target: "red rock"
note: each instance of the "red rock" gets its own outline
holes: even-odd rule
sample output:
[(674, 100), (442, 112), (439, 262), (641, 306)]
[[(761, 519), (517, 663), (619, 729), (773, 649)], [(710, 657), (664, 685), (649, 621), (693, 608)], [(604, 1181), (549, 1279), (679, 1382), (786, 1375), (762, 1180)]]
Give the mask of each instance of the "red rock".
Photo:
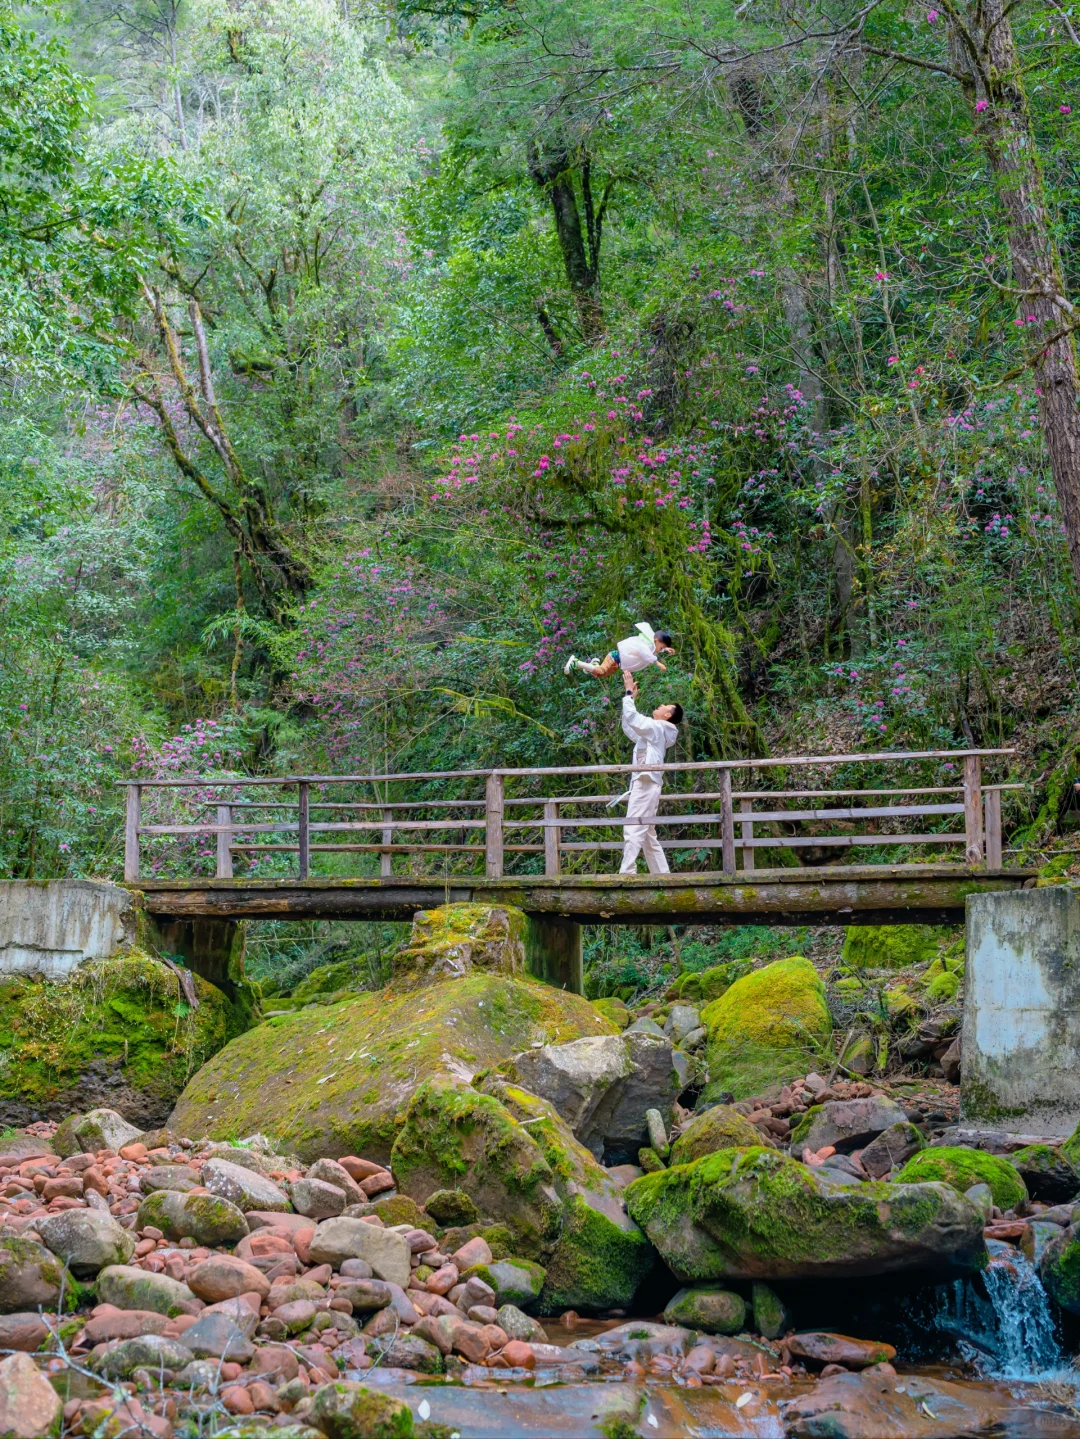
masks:
[(119, 1152), (120, 1158), (130, 1161), (141, 1162), (147, 1159), (148, 1155), (148, 1151), (145, 1145), (137, 1141), (122, 1147)]
[(790, 1335), (784, 1339), (783, 1346), (789, 1354), (821, 1363), (838, 1363), (850, 1368), (863, 1368), (873, 1364), (893, 1360), (896, 1356), (896, 1349), (887, 1343), (862, 1340), (843, 1335), (821, 1331), (813, 1331)]
[(84, 1187), (83, 1180), (76, 1176), (47, 1179), (41, 1189), (43, 1199), (48, 1202), (59, 1197), (78, 1198), (82, 1196)]
[(989, 1238), (1007, 1241), (1019, 1241), (1023, 1239), (1029, 1226), (1025, 1220), (1000, 1220), (984, 1227), (983, 1233), (985, 1238)]
[(379, 1193), (395, 1187), (395, 1182), (389, 1171), (384, 1170), (359, 1181), (360, 1188), (370, 1198)]
[(243, 1238), (237, 1243), (233, 1251), (235, 1256), (247, 1262), (254, 1258), (265, 1258), (275, 1255), (294, 1255), (291, 1231), (260, 1228)]
[(39, 1315), (34, 1313), (12, 1313), (0, 1315), (0, 1349), (33, 1353), (47, 1337), (50, 1331), (48, 1327)]
[(308, 1270), (304, 1276), (307, 1281), (313, 1282), (325, 1286), (328, 1284), (333, 1274), (333, 1270), (330, 1264), (322, 1264)]
[(309, 1223), (307, 1228), (296, 1230), (293, 1235), (293, 1243), (296, 1254), (301, 1263), (306, 1266), (311, 1263), (310, 1247), (315, 1235), (315, 1229)]
[(715, 1367), (717, 1357), (712, 1349), (704, 1345), (698, 1345), (689, 1351), (683, 1362), (683, 1369), (700, 1375), (712, 1373)]
[(296, 1354), (289, 1348), (283, 1345), (265, 1345), (257, 1349), (249, 1370), (255, 1374), (274, 1376), (277, 1383), (287, 1382), (297, 1376), (299, 1364)]
[(62, 1401), (29, 1355), (19, 1352), (0, 1361), (0, 1432), (8, 1439), (34, 1439), (51, 1431), (62, 1413)]
[(480, 1330), (488, 1341), (492, 1351), (501, 1350), (509, 1340), (509, 1336), (496, 1322), (485, 1322), (480, 1324)]
[(531, 1345), (522, 1341), (510, 1340), (502, 1350), (501, 1359), (511, 1367), (522, 1367), (530, 1369), (535, 1367), (535, 1355)]
[[(250, 1292), (264, 1299), (272, 1287), (266, 1277), (259, 1269), (232, 1255), (214, 1255), (186, 1270), (184, 1280), (196, 1295), (208, 1303), (216, 1303)], [(258, 1299), (255, 1306), (258, 1313)]]
[(252, 1398), (247, 1389), (241, 1386), (231, 1386), (224, 1389), (221, 1394), (221, 1402), (226, 1410), (232, 1414), (247, 1415), (255, 1412), (255, 1405)]
[(280, 1409), (280, 1405), (273, 1388), (268, 1383), (261, 1381), (256, 1381), (247, 1385), (247, 1391), (255, 1411), (277, 1413)]
[(450, 1263), (436, 1270), (428, 1279), (425, 1286), (428, 1292), (435, 1295), (444, 1296), (459, 1282), (460, 1273), (456, 1264)]
[[(86, 1342), (91, 1346), (104, 1342), (122, 1340), (151, 1334), (162, 1335), (175, 1322), (160, 1313), (148, 1311), (118, 1311), (93, 1317), (86, 1322), (85, 1329)], [(184, 1316), (194, 1323), (194, 1317)], [(98, 1306), (103, 1309), (112, 1306)]]
[(452, 1258), (460, 1272), (479, 1264), (488, 1265), (492, 1263), (493, 1259), (492, 1252), (486, 1240), (481, 1236), (475, 1236), (453, 1254)]
[(242, 1373), (242, 1366), (238, 1363), (230, 1361), (220, 1365), (220, 1375), (223, 1381), (229, 1383), (239, 1379)]
[(365, 1159), (352, 1156), (347, 1156), (336, 1161), (353, 1180), (358, 1182), (377, 1174), (384, 1173), (386, 1167)]
[[(262, 1229), (279, 1230), (289, 1233), (312, 1228), (311, 1220), (303, 1215), (284, 1212), (252, 1211), (244, 1212), (251, 1232)], [(198, 1191), (188, 1191), (194, 1193)]]

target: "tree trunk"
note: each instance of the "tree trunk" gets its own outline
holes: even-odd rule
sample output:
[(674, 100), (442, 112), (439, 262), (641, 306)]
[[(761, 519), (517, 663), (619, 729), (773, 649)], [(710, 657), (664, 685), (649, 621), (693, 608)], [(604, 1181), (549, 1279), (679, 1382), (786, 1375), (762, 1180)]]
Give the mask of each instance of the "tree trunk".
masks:
[(603, 218), (610, 186), (604, 196), (599, 211), (593, 212), (589, 162), (587, 158), (580, 163), (584, 216), (583, 225), (574, 184), (575, 163), (565, 147), (549, 150), (532, 145), (529, 152), (529, 170), (534, 181), (547, 195), (551, 203), (557, 238), (563, 258), (565, 271), (584, 339), (591, 346), (603, 336), (605, 325), (599, 285), (599, 255)]
[(1043, 176), (1009, 14), (1005, 0), (976, 0), (969, 10), (969, 30), (979, 56), (973, 81), (989, 104), (977, 118), (976, 127), (993, 174), (1004, 214), (1015, 284), (1024, 293), (1018, 301), (1018, 317), (1027, 324), (1029, 315), (1036, 319), (1030, 327), (1044, 343), (1033, 366), (1039, 414), (1074, 574), (1080, 586), (1080, 376), (1072, 330), (1077, 314), (1066, 297), (1060, 257), (1053, 236)]

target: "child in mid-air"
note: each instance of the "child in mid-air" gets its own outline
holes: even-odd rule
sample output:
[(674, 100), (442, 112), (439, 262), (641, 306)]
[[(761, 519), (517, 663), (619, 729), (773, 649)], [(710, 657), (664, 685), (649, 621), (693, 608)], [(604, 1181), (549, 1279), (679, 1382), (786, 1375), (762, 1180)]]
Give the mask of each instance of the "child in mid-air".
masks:
[(654, 632), (648, 623), (638, 623), (634, 627), (639, 633), (623, 640), (601, 660), (582, 661), (571, 655), (564, 667), (564, 673), (569, 675), (575, 668), (602, 680), (620, 669), (633, 687), (633, 695), (638, 694), (634, 673), (656, 663), (661, 671), (667, 672), (659, 657), (663, 653), (674, 654), (671, 634), (665, 631)]

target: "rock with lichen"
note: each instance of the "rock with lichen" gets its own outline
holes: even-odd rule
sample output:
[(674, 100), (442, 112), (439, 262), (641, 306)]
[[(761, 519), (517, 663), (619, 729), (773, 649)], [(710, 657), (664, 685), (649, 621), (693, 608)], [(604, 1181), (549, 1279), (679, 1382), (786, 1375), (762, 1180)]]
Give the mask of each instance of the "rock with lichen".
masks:
[(1012, 1209), (1024, 1202), (1028, 1196), (1023, 1179), (1007, 1158), (982, 1150), (958, 1146), (933, 1146), (916, 1153), (897, 1174), (897, 1181), (902, 1184), (936, 1182), (944, 1183), (963, 1193), (975, 1185), (983, 1183), (989, 1185), (995, 1206), (1003, 1210)]
[(684, 1282), (723, 1279), (782, 1279), (868, 1276), (906, 1269), (963, 1270), (984, 1260), (983, 1218), (976, 1206), (947, 1185), (932, 1183), (860, 1183), (800, 1163), (776, 1151), (757, 1147), (721, 1151), (694, 1162), (638, 1179), (624, 1191), (629, 1214), (642, 1226), (673, 1273)]
[(593, 1310), (629, 1303), (652, 1261), (652, 1248), (625, 1212), (617, 1185), (572, 1134), (550, 1104), (518, 1086), (493, 1076), (484, 1081), (482, 1091), (448, 1077), (433, 1078), (418, 1091), (393, 1148), (391, 1164), (401, 1190), (418, 1198), (451, 1185), (466, 1189), (482, 1213), (506, 1225), (513, 1237), (515, 1254), (541, 1263), (547, 1274), (537, 1306), (545, 1313), (570, 1307)]
[(822, 1047), (831, 1038), (832, 1024), (822, 982), (810, 960), (793, 955), (745, 975), (701, 1011), (701, 1018), (708, 1031), (707, 1052), (710, 1079), (704, 1098), (728, 1092), (737, 1101), (814, 1068), (819, 1061)]
[[(451, 936), (473, 920), (481, 931), (484, 906), (448, 906), (467, 913), (440, 929), (429, 911), (414, 932), (404, 971), (381, 992), (359, 994), (328, 1009), (309, 1009), (278, 1016), (229, 1044), (195, 1075), (180, 1098), (169, 1123), (180, 1133), (223, 1137), (266, 1127), (280, 1144), (307, 1160), (355, 1153), (386, 1161), (414, 1094), (432, 1075), (449, 1073), (467, 1081), (478, 1071), (494, 1067), (531, 1046), (615, 1033), (615, 1028), (585, 999), (523, 975), (472, 963), (463, 977), (449, 978), (442, 960)], [(425, 967), (419, 956), (429, 937), (431, 964)]]

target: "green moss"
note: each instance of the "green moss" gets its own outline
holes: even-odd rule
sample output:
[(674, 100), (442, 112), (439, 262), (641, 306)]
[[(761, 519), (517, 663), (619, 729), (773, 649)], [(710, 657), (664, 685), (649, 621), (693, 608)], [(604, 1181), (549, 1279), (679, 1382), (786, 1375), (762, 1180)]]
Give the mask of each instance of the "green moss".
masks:
[(866, 1183), (835, 1191), (820, 1186), (811, 1170), (776, 1151), (758, 1147), (725, 1150), (634, 1182), (624, 1191), (628, 1212), (654, 1240), (670, 1268), (684, 1281), (773, 1274), (783, 1278), (830, 1263), (841, 1265), (851, 1257), (872, 1253), (876, 1241), (897, 1229), (913, 1238), (934, 1220), (944, 1204), (938, 1193), (880, 1183)]
[(761, 1135), (754, 1125), (730, 1106), (718, 1105), (694, 1117), (672, 1145), (669, 1162), (671, 1166), (687, 1164), (715, 1151), (736, 1147), (752, 1147), (762, 1144)]
[(707, 1004), (723, 995), (735, 981), (750, 972), (751, 962), (749, 958), (741, 958), (698, 971), (681, 975), (672, 987), (682, 1002), (700, 1005)]
[(214, 986), (193, 975), (200, 1002), (195, 1011), (188, 1007), (174, 972), (147, 953), (131, 950), (109, 959), (81, 965), (63, 982), (15, 975), (0, 982), (0, 1099), (54, 1108), (64, 1104), (66, 1095), (75, 1095), (80, 1078), (93, 1066), (118, 1065), (125, 1083), (167, 1109), (194, 1073), (246, 1026), (245, 1013)]
[(979, 1150), (945, 1146), (927, 1148), (911, 1158), (897, 1176), (897, 1183), (945, 1182), (962, 1193), (976, 1184), (985, 1183), (990, 1187), (995, 1205), (1002, 1210), (1012, 1209), (1027, 1199), (1027, 1191), (1023, 1180), (1012, 1164), (1002, 1157)]
[(538, 1303), (539, 1313), (557, 1313), (567, 1308), (586, 1311), (629, 1306), (640, 1284), (654, 1263), (655, 1253), (645, 1235), (636, 1227), (621, 1227), (609, 1215), (594, 1208), (581, 1196), (574, 1196), (568, 1203), (562, 1234), (552, 1255), (547, 1261), (546, 1281)]
[(846, 929), (841, 961), (852, 968), (900, 969), (927, 964), (936, 959), (942, 946), (954, 940), (957, 933), (951, 926), (893, 925), (889, 926), (853, 926)]
[(820, 1047), (830, 1038), (832, 1027), (821, 981), (811, 962), (799, 955), (766, 965), (736, 981), (722, 996), (703, 1009), (701, 1017), (708, 1030), (708, 1058), (711, 1092), (728, 1091), (738, 1099), (760, 1092), (770, 1084), (802, 1074), (821, 1061)]
[(1070, 1228), (1051, 1241), (1044, 1253), (1039, 1268), (1040, 1279), (1051, 1299), (1062, 1308), (1073, 1314), (1080, 1314), (1080, 1242)]
[(464, 977), (419, 988), (359, 994), (329, 1009), (313, 1007), (274, 1019), (272, 1033), (264, 1025), (236, 1039), (194, 1076), (181, 1096), (170, 1123), (183, 1135), (220, 1137), (257, 1130), (267, 1132), (307, 1162), (327, 1153), (359, 1153), (386, 1161), (413, 1094), (424, 1081), (452, 1065), (475, 1071), (496, 1065), (535, 1043), (561, 1043), (582, 1037), (618, 1032), (586, 999), (533, 980), (474, 971)]
[(612, 1023), (620, 1030), (627, 1028), (631, 1020), (629, 1008), (622, 1000), (614, 997), (606, 997), (589, 1001), (601, 1016)]
[(947, 1003), (954, 999), (959, 991), (961, 982), (960, 976), (956, 972), (942, 971), (932, 977), (926, 987), (927, 998), (933, 1003)]
[(663, 1159), (650, 1147), (643, 1147), (638, 1150), (637, 1157), (639, 1167), (646, 1173), (655, 1173), (661, 1171), (667, 1167)]
[(483, 1213), (502, 1219), (513, 1232), (524, 1254), (534, 1254), (558, 1235), (559, 1207), (548, 1192), (555, 1176), (534, 1136), (495, 1098), (445, 1076), (438, 1076), (418, 1088), (392, 1150), (391, 1165), (400, 1190), (420, 1200), (435, 1189), (464, 1187)]

